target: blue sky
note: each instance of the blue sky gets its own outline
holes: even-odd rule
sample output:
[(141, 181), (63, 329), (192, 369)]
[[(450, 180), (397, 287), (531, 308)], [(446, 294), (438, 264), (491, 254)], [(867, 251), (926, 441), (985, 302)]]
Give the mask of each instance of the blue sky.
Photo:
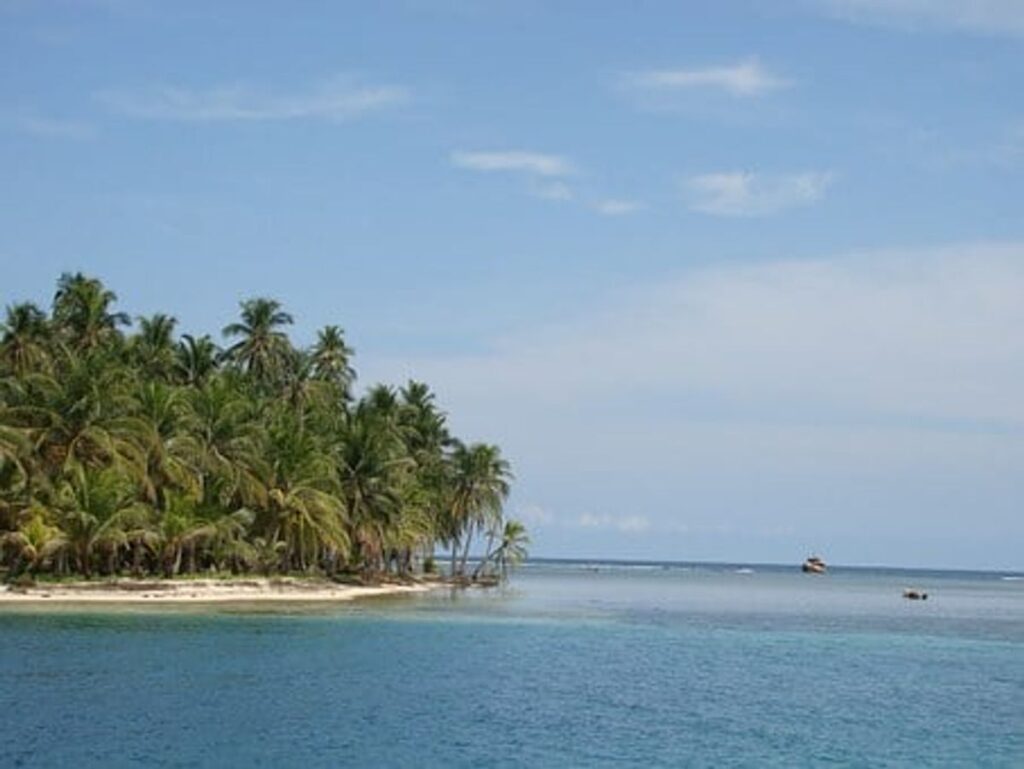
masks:
[(345, 326), (363, 383), (421, 378), (433, 384), (460, 435), (501, 443), (519, 478), (508, 508), (530, 523), (536, 554), (796, 562), (813, 550), (845, 563), (1024, 568), (1024, 98), (1024, 6), (1014, 0), (742, 0), (711, 4), (425, 0), (385, 3), (244, 3), (0, 0), (0, 299), (48, 301), (59, 272), (80, 269), (104, 278), (133, 315), (169, 310), (187, 331), (220, 329), (245, 295), (275, 295), (296, 315), (300, 342), (328, 322)]

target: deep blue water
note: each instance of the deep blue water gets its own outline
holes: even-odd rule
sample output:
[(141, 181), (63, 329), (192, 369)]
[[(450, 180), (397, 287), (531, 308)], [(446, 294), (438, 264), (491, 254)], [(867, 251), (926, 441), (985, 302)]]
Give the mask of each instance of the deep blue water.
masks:
[[(383, 600), (340, 608), (259, 612), (231, 610), (2, 610), (0, 619), (0, 766), (420, 766), (424, 767), (777, 766), (1024, 766), (1024, 582), (1000, 574), (839, 570), (819, 578), (777, 568), (698, 565), (671, 568), (547, 563), (524, 567), (508, 589)], [(908, 584), (929, 590), (928, 602), (906, 602), (899, 593)]]

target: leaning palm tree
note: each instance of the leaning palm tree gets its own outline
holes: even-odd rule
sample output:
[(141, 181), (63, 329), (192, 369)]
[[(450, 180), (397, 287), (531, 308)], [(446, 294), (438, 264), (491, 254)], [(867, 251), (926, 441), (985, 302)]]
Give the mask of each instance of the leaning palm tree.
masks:
[(226, 351), (227, 357), (250, 375), (257, 383), (265, 386), (276, 377), (283, 365), (284, 358), (291, 346), (287, 336), (280, 328), (293, 323), (292, 316), (282, 310), (279, 302), (266, 298), (255, 298), (241, 302), (241, 322), (231, 323), (223, 329), (224, 337), (240, 339)]
[[(451, 456), (452, 469), (451, 494), (449, 513), (449, 534), (452, 544), (452, 575), (465, 575), (470, 546), (474, 535), (499, 519), (504, 501), (508, 494), (511, 475), (508, 463), (500, 456), (500, 451), (495, 445), (475, 444), (467, 446), (458, 442)], [(461, 560), (456, 563), (456, 553), (460, 543), (462, 547)]]
[(483, 573), (485, 565), (492, 557), (502, 578), (507, 578), (509, 570), (525, 560), (528, 554), (527, 547), (530, 542), (525, 526), (518, 520), (509, 520), (504, 522), (503, 526), (492, 531), (495, 540), (499, 545), (485, 557), (477, 571), (477, 575)]

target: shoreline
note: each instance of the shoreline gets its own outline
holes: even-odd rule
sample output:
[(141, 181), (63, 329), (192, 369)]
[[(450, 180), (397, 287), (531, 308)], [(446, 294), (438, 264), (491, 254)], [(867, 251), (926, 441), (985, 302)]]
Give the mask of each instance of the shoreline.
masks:
[(384, 583), (377, 585), (346, 585), (323, 580), (292, 578), (257, 578), (223, 579), (212, 578), (192, 580), (147, 580), (125, 579), (91, 582), (84, 581), (41, 585), (25, 588), (0, 587), (0, 608), (11, 605), (85, 604), (167, 604), (342, 603), (364, 598), (418, 594), (445, 586), (445, 582), (411, 583)]

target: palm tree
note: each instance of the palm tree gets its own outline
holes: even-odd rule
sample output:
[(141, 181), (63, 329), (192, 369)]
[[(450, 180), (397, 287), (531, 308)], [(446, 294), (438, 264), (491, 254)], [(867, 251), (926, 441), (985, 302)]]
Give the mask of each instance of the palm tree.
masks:
[(12, 418), (12, 410), (8, 407), (0, 404), (0, 464), (9, 463), (13, 465), (20, 471), (25, 471), (21, 461), (31, 452), (31, 444), (26, 435), (26, 431), (17, 427), (17, 420)]
[(258, 554), (256, 548), (245, 539), (255, 520), (255, 514), (250, 510), (243, 508), (230, 513), (217, 515), (211, 521), (211, 533), (208, 539), (209, 553), (218, 569), (223, 569), (225, 564), (230, 562), (232, 571), (237, 572), (246, 564), (254, 562)]
[(403, 435), (412, 455), (421, 463), (440, 457), (442, 450), (449, 444), (451, 440), (445, 425), (446, 416), (436, 408), (434, 395), (426, 384), (411, 380), (399, 392), (401, 402), (400, 422), (403, 426)]
[(120, 524), (125, 543), (131, 550), (131, 572), (133, 576), (140, 577), (144, 574), (143, 559), (147, 552), (155, 554), (160, 543), (160, 533), (156, 514), (153, 509), (145, 505), (136, 505), (123, 512)]
[(32, 575), (42, 566), (44, 562), (66, 546), (67, 540), (60, 528), (47, 523), (41, 510), (35, 509), (27, 520), (16, 530), (0, 535), (0, 550), (13, 554), (13, 562), (11, 569), (15, 574), (26, 570)]
[(321, 555), (348, 551), (349, 539), (344, 527), (346, 509), (333, 473), (329, 456), (321, 450), (315, 437), (298, 429), (297, 417), (286, 413), (278, 416), (278, 422), (269, 429), (265, 446), (270, 473), (265, 483), (267, 490), (267, 502), (264, 508), (264, 529), (269, 531), (271, 541), (285, 541), (284, 566), (305, 571), (315, 564)]
[(315, 376), (315, 364), (310, 354), (300, 350), (291, 350), (283, 357), (283, 365), (281, 373), (282, 397), (300, 417), (299, 429), (302, 429), (305, 414), (311, 407), (327, 405), (331, 399), (331, 383)]
[(49, 336), (49, 328), (45, 314), (35, 305), (27, 302), (7, 306), (6, 319), (0, 326), (0, 363), (17, 376), (23, 376), (31, 371), (43, 371), (49, 359), (47, 347)]
[(343, 329), (334, 325), (328, 325), (319, 331), (316, 343), (311, 351), (311, 357), (315, 378), (330, 382), (338, 386), (346, 399), (350, 397), (350, 388), (356, 377), (355, 371), (349, 363), (355, 351), (345, 343)]
[(291, 346), (286, 334), (279, 329), (294, 322), (292, 316), (282, 310), (279, 302), (266, 298), (255, 298), (241, 302), (241, 322), (230, 324), (223, 329), (224, 336), (228, 338), (240, 337), (239, 341), (226, 350), (227, 357), (242, 368), (259, 384), (266, 385), (280, 372), (285, 356)]
[(146, 427), (136, 418), (129, 416), (132, 400), (129, 390), (130, 374), (109, 356), (97, 353), (81, 356), (69, 352), (60, 364), (60, 378), (36, 375), (20, 391), (21, 400), (8, 410), (33, 440), (35, 454), (44, 470), (52, 477), (77, 465), (97, 468), (113, 463), (138, 465), (141, 456), (139, 446)]
[(400, 389), (378, 384), (355, 404), (348, 391), (356, 376), (341, 327), (325, 326), (308, 349), (293, 348), (284, 330), (293, 320), (273, 299), (244, 300), (240, 321), (223, 329), (233, 346), (223, 355), (208, 336), (175, 338), (175, 320), (162, 313), (139, 319), (138, 332), (126, 339), (121, 332), (129, 317), (114, 309), (117, 297), (97, 279), (67, 272), (59, 279), (50, 320), (32, 304), (9, 304), (0, 334), (0, 560), (16, 569), (115, 573), (128, 567), (133, 574), (194, 572), (198, 569), (335, 571), (346, 567), (367, 573), (410, 572), (415, 553), (432, 554), (437, 543), (453, 547), (452, 573), (463, 574), (474, 536), (488, 535), (485, 559), (478, 571), (515, 562), (525, 539), (505, 530), (500, 511), (508, 489), (509, 469), (496, 447), (455, 442), (428, 386), (412, 380)]
[(169, 379), (176, 362), (175, 345), (173, 337), (176, 319), (160, 312), (150, 317), (139, 317), (139, 330), (132, 340), (132, 351), (140, 367), (147, 377), (163, 380)]
[(193, 445), (186, 434), (186, 422), (188, 411), (186, 392), (158, 381), (144, 382), (138, 389), (136, 413), (144, 427), (143, 439), (140, 443), (141, 461), (138, 466), (138, 477), (142, 499), (160, 511), (166, 510), (166, 493), (168, 489), (178, 489), (197, 498), (201, 495), (201, 474), (194, 461)]
[(169, 578), (178, 575), (181, 570), (185, 556), (187, 555), (186, 570), (190, 572), (195, 570), (197, 548), (204, 542), (215, 535), (215, 528), (209, 521), (197, 515), (194, 502), (178, 495), (173, 495), (169, 500), (168, 510), (159, 519), (154, 539), (164, 577)]
[(125, 528), (126, 521), (134, 518), (138, 511), (138, 504), (133, 497), (131, 482), (114, 470), (96, 471), (78, 468), (63, 485), (61, 496), (64, 508), (61, 526), (81, 574), (87, 578), (92, 575), (94, 553), (98, 550), (105, 551), (107, 558), (106, 569), (108, 573), (115, 571), (118, 551), (128, 544)]
[(359, 408), (346, 420), (335, 460), (343, 498), (349, 515), (356, 560), (366, 572), (381, 570), (389, 531), (396, 525), (402, 513), (402, 481), (410, 469), (411, 461), (404, 453), (402, 445), (395, 432), (371, 410)]
[(104, 343), (119, 338), (118, 327), (130, 325), (130, 317), (124, 312), (112, 312), (111, 308), (117, 299), (117, 295), (104, 287), (99, 280), (87, 277), (80, 273), (64, 273), (58, 281), (58, 288), (53, 301), (53, 320), (59, 332), (65, 335), (76, 350), (90, 350)]
[(481, 561), (474, 573), (474, 579), (485, 573), (488, 563), (493, 559), (502, 578), (507, 578), (509, 570), (524, 560), (528, 556), (527, 547), (530, 542), (525, 526), (519, 520), (507, 520), (500, 523), (488, 532), (492, 545), (497, 542), (497, 547), (493, 548), (489, 547), (488, 552)]
[[(500, 450), (495, 446), (483, 444), (474, 444), (468, 447), (458, 442), (451, 458), (453, 473), (450, 506), (449, 535), (453, 544), (452, 557), (452, 575), (464, 575), (470, 547), (474, 534), (500, 518), (503, 503), (508, 494), (511, 476), (508, 464), (500, 455)], [(462, 557), (456, 569), (456, 551), (460, 542), (463, 547)]]
[(202, 386), (216, 370), (220, 351), (207, 334), (197, 338), (185, 333), (175, 349), (175, 368), (178, 380), (185, 385), (194, 386)]
[(203, 504), (208, 506), (219, 505), (230, 508), (265, 505), (266, 489), (262, 479), (268, 474), (260, 450), (261, 431), (259, 431), (256, 406), (236, 385), (229, 376), (220, 375), (210, 379), (204, 386), (188, 391), (184, 421), (184, 435), (179, 439), (181, 456), (200, 473)]

